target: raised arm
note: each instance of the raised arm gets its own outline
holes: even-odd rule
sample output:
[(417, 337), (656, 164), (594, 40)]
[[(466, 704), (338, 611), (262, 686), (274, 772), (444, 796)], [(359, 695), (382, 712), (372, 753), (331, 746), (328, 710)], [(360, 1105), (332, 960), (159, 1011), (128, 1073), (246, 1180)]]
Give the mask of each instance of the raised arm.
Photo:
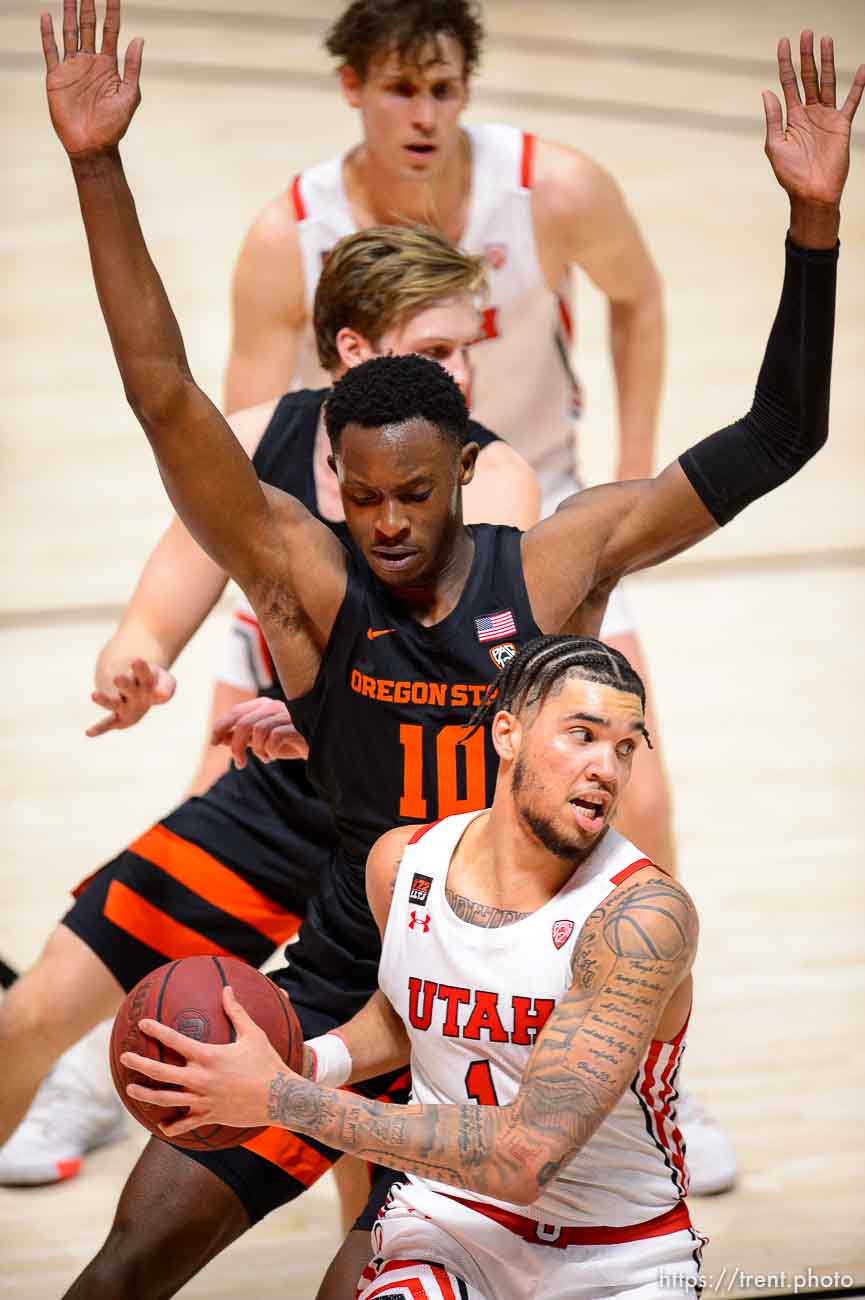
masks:
[(548, 282), (557, 285), (563, 272), (572, 266), (581, 267), (607, 298), (610, 353), (617, 392), (619, 443), (616, 479), (644, 478), (652, 473), (657, 416), (664, 368), (665, 330), (662, 283), (638, 228), (615, 181), (603, 168), (585, 155), (561, 145), (541, 141), (537, 148), (533, 206), (537, 242)]
[(690, 970), (696, 949), (697, 921), (691, 901), (677, 883), (649, 868), (619, 887), (587, 920), (574, 951), (572, 985), (548, 1020), (532, 1052), (517, 1095), (510, 1105), (487, 1107), (472, 1103), (400, 1106), (368, 1101), (290, 1073), (279, 1061), (265, 1037), (228, 992), (224, 1002), (239, 1034), (231, 1049), (192, 1043), (172, 1030), (148, 1021), (146, 1030), (188, 1059), (185, 1067), (163, 1065), (135, 1055), (124, 1056), (124, 1064), (165, 1083), (186, 1085), (179, 1093), (131, 1085), (130, 1095), (152, 1104), (190, 1106), (188, 1119), (164, 1126), (165, 1136), (172, 1137), (205, 1122), (281, 1125), (362, 1158), (518, 1204), (528, 1204), (585, 1145), (622, 1096), (654, 1036), (671, 1040), (683, 1029), (691, 1005)]
[(692, 447), (653, 480), (602, 486), (571, 499), (524, 539), (524, 557), (528, 586), (540, 625), (547, 631), (562, 628), (589, 593), (611, 587), (623, 574), (658, 563), (694, 544), (796, 473), (820, 448), (827, 438), (840, 201), (848, 170), (850, 127), (865, 86), (865, 65), (860, 66), (841, 110), (835, 108), (834, 54), (830, 37), (821, 41), (821, 76), (814, 61), (812, 32), (802, 32), (800, 47), (805, 104), (801, 103), (787, 39), (778, 44), (778, 66), (786, 104), (787, 128), (783, 130), (781, 107), (774, 95), (765, 92), (766, 151), (778, 181), (790, 197), (790, 219), (782, 293), (751, 408), (743, 418)]
[(108, 0), (101, 52), (95, 53), (96, 20), (94, 0), (81, 0), (79, 26), (74, 2), (64, 0), (64, 61), (59, 60), (50, 15), (42, 16), (42, 35), (47, 71), (47, 91), (52, 123), (70, 159), (88, 242), (95, 284), (127, 397), (152, 446), (168, 493), (191, 532), (225, 569), (245, 575), (256, 562), (258, 552), (273, 545), (273, 516), (252, 467), (220, 413), (192, 379), (179, 329), (160, 279), (146, 247), (117, 148), (140, 101), (139, 82), (143, 42), (133, 39), (127, 51), (122, 80), (118, 73), (116, 54), (120, 13), (119, 0)]
[(177, 322), (145, 243), (117, 148), (138, 105), (142, 42), (134, 39), (127, 50), (122, 79), (116, 62), (121, 0), (107, 0), (101, 52), (95, 52), (96, 21), (94, 0), (81, 0), (79, 24), (76, 0), (64, 0), (64, 59), (59, 59), (50, 15), (42, 15), (41, 25), (51, 119), (71, 162), (89, 246), (94, 279), (127, 397), (153, 448), (166, 489), (187, 529), (217, 564), (238, 581), (260, 613), (277, 662), (302, 638), (307, 644), (294, 681), (290, 659), (283, 658), (279, 668), (287, 690), (307, 690), (345, 587), (345, 557), (335, 538), (292, 497), (261, 486), (249, 460), (222, 415), (192, 379)]

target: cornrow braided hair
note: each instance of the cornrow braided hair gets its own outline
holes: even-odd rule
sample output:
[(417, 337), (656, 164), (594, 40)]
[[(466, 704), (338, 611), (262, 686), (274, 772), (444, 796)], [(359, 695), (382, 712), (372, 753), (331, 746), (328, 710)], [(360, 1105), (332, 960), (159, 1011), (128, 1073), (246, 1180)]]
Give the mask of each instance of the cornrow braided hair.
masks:
[[(515, 713), (541, 707), (551, 694), (558, 694), (569, 677), (574, 676), (635, 694), (645, 709), (645, 686), (639, 675), (621, 652), (593, 638), (568, 635), (543, 635), (532, 640), (522, 647), (491, 684), (481, 704), (471, 718), (469, 735), (487, 722), (500, 708)], [(643, 730), (648, 746), (652, 747), (648, 731), (644, 726)]]

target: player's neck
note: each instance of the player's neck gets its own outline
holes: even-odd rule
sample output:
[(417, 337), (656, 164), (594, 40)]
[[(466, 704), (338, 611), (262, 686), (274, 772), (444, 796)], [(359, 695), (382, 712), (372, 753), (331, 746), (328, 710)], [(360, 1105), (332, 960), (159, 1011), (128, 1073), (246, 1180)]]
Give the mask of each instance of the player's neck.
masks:
[(459, 602), (471, 571), (475, 552), (475, 541), (460, 519), (451, 545), (447, 549), (447, 558), (427, 583), (413, 587), (391, 588), (394, 595), (408, 606), (416, 620), (423, 625), (431, 627), (445, 619), (454, 609)]
[(579, 862), (562, 860), (529, 836), (511, 808), (494, 804), (493, 809), (471, 822), (453, 857), (448, 877), (448, 889), (480, 904), (508, 911), (529, 914), (542, 907), (557, 894), (578, 867)]
[(371, 225), (419, 223), (438, 230), (454, 243), (461, 239), (467, 220), (471, 186), (471, 148), (467, 135), (462, 131), (452, 155), (438, 176), (426, 181), (403, 180), (381, 165), (362, 142), (346, 157), (343, 173), (348, 203), (360, 229)]

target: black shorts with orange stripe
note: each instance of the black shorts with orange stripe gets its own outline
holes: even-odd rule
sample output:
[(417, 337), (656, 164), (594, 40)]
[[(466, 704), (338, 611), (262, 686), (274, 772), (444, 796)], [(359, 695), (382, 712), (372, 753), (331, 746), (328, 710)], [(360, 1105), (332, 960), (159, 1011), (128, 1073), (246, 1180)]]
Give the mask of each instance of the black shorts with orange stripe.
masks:
[(337, 835), (329, 812), (307, 780), (302, 762), (282, 763), (279, 783), (252, 757), (244, 771), (230, 770), (203, 796), (187, 800), (76, 889), (76, 902), (62, 921), (92, 949), (127, 991), (154, 968), (169, 960), (204, 953), (233, 955), (258, 966), (296, 933), (333, 851)]

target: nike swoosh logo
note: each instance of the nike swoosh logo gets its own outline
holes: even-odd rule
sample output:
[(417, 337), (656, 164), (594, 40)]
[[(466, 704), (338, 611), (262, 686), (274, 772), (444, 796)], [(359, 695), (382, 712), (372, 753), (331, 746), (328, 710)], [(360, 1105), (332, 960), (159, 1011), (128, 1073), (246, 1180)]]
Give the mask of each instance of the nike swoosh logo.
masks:
[(369, 627), (367, 633), (368, 639), (371, 641), (381, 636), (389, 634), (395, 631), (395, 629), (391, 629), (375, 630)]

